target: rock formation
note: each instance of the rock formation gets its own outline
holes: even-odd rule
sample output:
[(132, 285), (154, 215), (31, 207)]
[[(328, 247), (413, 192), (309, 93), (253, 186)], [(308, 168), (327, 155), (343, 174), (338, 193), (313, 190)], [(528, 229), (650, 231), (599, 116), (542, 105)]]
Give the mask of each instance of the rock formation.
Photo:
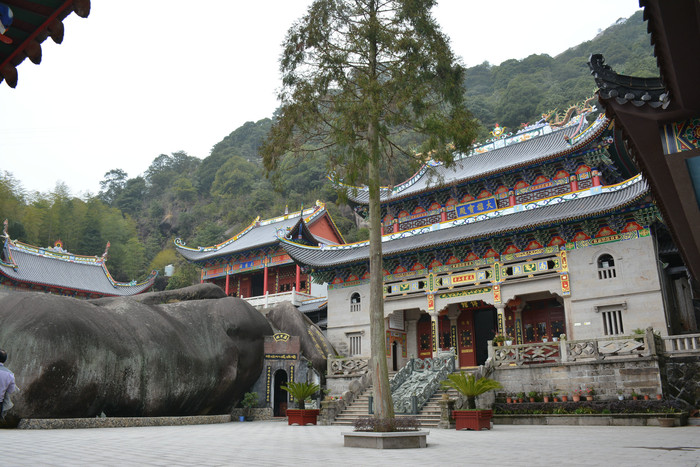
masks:
[(40, 293), (0, 293), (0, 347), (6, 350), (9, 356), (6, 366), (14, 372), (21, 391), (13, 396), (14, 408), (9, 412), (10, 419), (35, 418), (95, 417), (103, 412), (108, 416), (153, 416), (218, 414), (228, 412), (256, 380), (262, 371), (264, 336), (272, 334), (272, 328), (262, 314), (241, 299), (225, 297), (218, 287), (207, 283), (178, 291), (146, 294), (132, 298), (108, 298), (86, 301)]

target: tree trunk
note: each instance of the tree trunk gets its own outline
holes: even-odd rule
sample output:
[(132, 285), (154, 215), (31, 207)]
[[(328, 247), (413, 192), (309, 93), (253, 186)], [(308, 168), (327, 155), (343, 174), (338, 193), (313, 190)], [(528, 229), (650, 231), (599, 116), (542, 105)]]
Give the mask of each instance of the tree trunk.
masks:
[[(372, 106), (372, 114), (368, 128), (368, 147), (370, 159), (368, 172), (369, 184), (370, 252), (370, 323), (371, 345), (371, 364), (373, 380), (374, 415), (378, 418), (394, 418), (394, 411), (388, 376), (388, 370), (386, 354), (386, 345), (383, 292), (383, 274), (381, 232), (380, 179), (380, 162), (381, 156), (379, 144), (378, 130), (379, 120), (378, 87), (376, 70), (377, 58), (377, 34), (370, 32), (369, 42), (370, 48), (370, 90)], [(376, 29), (376, 5), (373, 1), (371, 8), (371, 15)]]

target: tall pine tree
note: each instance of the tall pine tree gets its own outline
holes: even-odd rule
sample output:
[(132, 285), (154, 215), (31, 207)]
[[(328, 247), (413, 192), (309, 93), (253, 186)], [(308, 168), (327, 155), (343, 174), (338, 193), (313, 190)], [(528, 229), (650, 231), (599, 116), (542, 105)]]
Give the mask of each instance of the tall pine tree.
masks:
[[(285, 155), (305, 156), (316, 151), (328, 152), (329, 171), (347, 184), (366, 184), (369, 191), (371, 364), (374, 386), (374, 412), (378, 418), (394, 418), (385, 352), (385, 328), (381, 234), (380, 187), (382, 169), (389, 170), (396, 157), (405, 157), (420, 161), (427, 156), (448, 165), (453, 162), (452, 150), (468, 151), (476, 135), (476, 124), (465, 106), (463, 92), (464, 70), (458, 63), (430, 11), (436, 2), (431, 0), (316, 0), (303, 18), (295, 23), (288, 31), (280, 64), (283, 86), (279, 96), (282, 105), (268, 137), (261, 149), (266, 169), (274, 174)], [(409, 131), (424, 135), (421, 145), (408, 147), (404, 142)]]

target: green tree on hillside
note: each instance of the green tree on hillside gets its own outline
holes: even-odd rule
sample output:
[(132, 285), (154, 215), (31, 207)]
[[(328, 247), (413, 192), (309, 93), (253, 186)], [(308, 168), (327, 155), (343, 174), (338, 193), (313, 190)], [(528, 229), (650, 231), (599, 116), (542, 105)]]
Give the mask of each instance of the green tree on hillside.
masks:
[(404, 147), (398, 142), (408, 131), (426, 135), (418, 151), (446, 163), (452, 162), (451, 145), (458, 150), (468, 151), (476, 134), (474, 121), (464, 104), (463, 91), (464, 69), (458, 65), (445, 37), (429, 12), (436, 2), (432, 0), (317, 0), (311, 5), (306, 16), (292, 26), (287, 35), (280, 67), (283, 77), (282, 108), (261, 151), (266, 168), (272, 172), (286, 153), (304, 157), (320, 149), (327, 150), (329, 169), (351, 184), (365, 183), (369, 186), (370, 204), (370, 278), (371, 363), (374, 380), (375, 416), (382, 418), (393, 418), (394, 412), (389, 389), (385, 345), (379, 191), (381, 166), (388, 167), (398, 155), (411, 156), (414, 148)]

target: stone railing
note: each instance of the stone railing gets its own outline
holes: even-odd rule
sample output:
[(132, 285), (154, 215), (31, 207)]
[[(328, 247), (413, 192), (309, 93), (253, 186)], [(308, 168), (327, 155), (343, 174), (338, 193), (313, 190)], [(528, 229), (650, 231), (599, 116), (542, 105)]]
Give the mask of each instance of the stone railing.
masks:
[(489, 345), (489, 363), (495, 367), (506, 366), (517, 366), (533, 364), (554, 363), (608, 361), (618, 359), (652, 356), (663, 350), (657, 346), (657, 339), (652, 329), (648, 328), (643, 335), (605, 337), (579, 340), (561, 340), (557, 342), (547, 342), (494, 347)]
[(293, 289), (292, 291), (272, 294), (269, 293), (259, 296), (244, 298), (249, 304), (257, 309), (263, 309), (280, 302), (288, 301), (292, 303), (293, 305), (298, 306), (304, 301), (312, 299), (317, 297), (311, 295), (303, 292), (298, 292)]
[(327, 376), (360, 376), (369, 372), (368, 358), (354, 357), (328, 357), (327, 362)]
[(685, 335), (679, 335), (663, 337), (661, 339), (663, 343), (663, 351), (671, 356), (688, 355), (696, 355), (700, 354), (700, 334), (687, 334)]
[(424, 359), (411, 359), (404, 368), (399, 371), (392, 380), (391, 385), (395, 414), (416, 414), (440, 387), (442, 381), (446, 379), (448, 374), (455, 370), (455, 357), (454, 352), (444, 352), (434, 358)]

